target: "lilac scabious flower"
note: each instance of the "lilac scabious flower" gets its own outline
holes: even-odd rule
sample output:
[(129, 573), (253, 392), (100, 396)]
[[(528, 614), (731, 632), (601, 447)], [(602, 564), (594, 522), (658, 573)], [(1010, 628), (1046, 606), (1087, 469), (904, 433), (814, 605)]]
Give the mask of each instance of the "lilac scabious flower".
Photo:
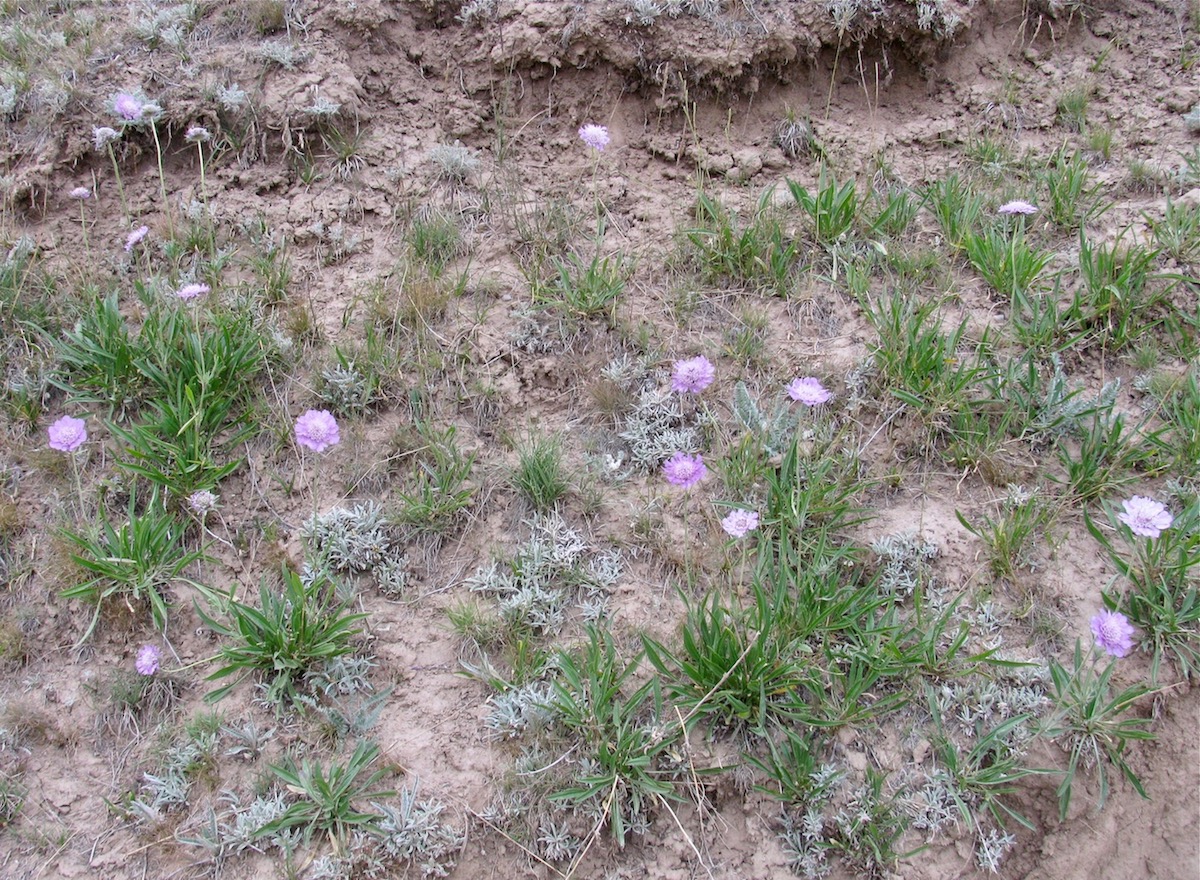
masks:
[(85, 420), (68, 416), (64, 416), (48, 427), (49, 448), (68, 453), (73, 453), (88, 439)]
[(97, 151), (101, 151), (111, 142), (117, 140), (120, 136), (119, 132), (110, 127), (105, 126), (103, 127), (94, 127), (93, 132), (93, 141), (94, 147)]
[(815, 406), (825, 403), (833, 397), (832, 393), (825, 388), (816, 377), (802, 377), (794, 379), (788, 386), (786, 390), (789, 397), (793, 400), (809, 406)]
[(147, 226), (143, 225), (129, 232), (124, 245), (125, 252), (132, 252), (133, 248), (143, 240), (147, 235), (149, 231)]
[(321, 452), (330, 446), (335, 445), (340, 441), (339, 429), (335, 417), (327, 410), (309, 410), (298, 418), (295, 425), (295, 436), (298, 443), (316, 452)]
[(589, 123), (580, 127), (578, 131), (579, 137), (587, 146), (598, 151), (603, 151), (610, 142), (610, 136), (607, 127), (597, 124)]
[(733, 509), (721, 522), (722, 529), (734, 539), (743, 537), (749, 532), (755, 530), (759, 524), (759, 516), (757, 512), (740, 509)]
[(1163, 530), (1170, 528), (1173, 522), (1173, 516), (1161, 502), (1142, 496), (1135, 496), (1123, 502), (1124, 511), (1117, 514), (1117, 518), (1129, 527), (1134, 534), (1142, 537), (1157, 538)]
[(145, 102), (134, 95), (126, 92), (119, 92), (111, 100), (113, 113), (125, 122), (138, 122), (142, 116)]
[(185, 138), (188, 142), (197, 143), (207, 142), (211, 139), (211, 135), (207, 128), (197, 125), (193, 125), (186, 130)]
[(202, 283), (193, 283), (184, 286), (177, 291), (177, 296), (183, 300), (189, 300), (210, 293), (211, 289), (209, 285)]
[(663, 471), (667, 481), (674, 485), (687, 489), (695, 485), (706, 476), (707, 470), (701, 455), (689, 456), (682, 452), (678, 452), (663, 464)]
[(135, 662), (135, 668), (138, 673), (144, 676), (151, 676), (158, 672), (161, 665), (162, 653), (160, 648), (153, 644), (146, 644), (138, 651)]
[(191, 494), (188, 499), (188, 507), (195, 513), (202, 517), (216, 508), (218, 501), (218, 496), (214, 493), (208, 490), (200, 490)]
[(69, 197), (74, 200), (85, 200), (90, 198), (92, 194), (90, 189), (86, 187), (81, 186), (73, 189), (68, 193)]
[(1133, 645), (1134, 628), (1122, 613), (1103, 610), (1091, 618), (1090, 626), (1098, 646), (1111, 656), (1120, 658), (1126, 656)]
[(1024, 200), (1012, 200), (1002, 205), (997, 209), (998, 213), (1006, 215), (1030, 215), (1035, 214), (1038, 210), (1036, 206)]
[(703, 354), (695, 357), (675, 362), (673, 366), (672, 377), (672, 390), (678, 393), (699, 393), (711, 384), (715, 376), (715, 367)]

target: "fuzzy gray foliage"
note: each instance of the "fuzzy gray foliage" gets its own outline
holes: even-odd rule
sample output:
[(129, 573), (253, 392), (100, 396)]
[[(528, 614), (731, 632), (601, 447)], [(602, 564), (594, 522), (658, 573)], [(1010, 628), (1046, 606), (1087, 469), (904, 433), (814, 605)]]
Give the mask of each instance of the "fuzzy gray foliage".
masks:
[(398, 807), (375, 803), (371, 804), (381, 815), (376, 830), (379, 851), (391, 862), (419, 867), (423, 876), (445, 877), (454, 866), (457, 855), (465, 842), (465, 833), (441, 819), (446, 807), (438, 801), (417, 799), (419, 783), (415, 782), (412, 786), (400, 791)]
[[(977, 730), (992, 728), (1007, 719), (1027, 713), (1038, 716), (1050, 705), (1045, 688), (1045, 668), (1022, 667), (1008, 670), (989, 678), (979, 676), (943, 683), (933, 696), (937, 707), (943, 718), (955, 718), (963, 735), (974, 736)], [(1019, 747), (1033, 735), (1025, 725), (1017, 725), (1009, 736), (1010, 746)]]
[(881, 562), (880, 589), (890, 594), (903, 596), (912, 594), (918, 586), (926, 586), (930, 583), (929, 562), (937, 556), (937, 546), (920, 538), (915, 532), (907, 532), (883, 537), (873, 542), (871, 548)]
[(1036, 435), (1053, 436), (1074, 435), (1080, 433), (1082, 420), (1087, 414), (1097, 411), (1105, 411), (1111, 408), (1115, 401), (1120, 388), (1120, 379), (1115, 379), (1106, 383), (1095, 397), (1086, 397), (1070, 386), (1059, 355), (1055, 353), (1051, 355), (1053, 369), (1041, 398), (1039, 406), (1031, 426)]
[(323, 514), (316, 514), (304, 523), (301, 534), (308, 543), (310, 555), (319, 563), (323, 563), (333, 570), (341, 572), (360, 572), (381, 564), (392, 545), (391, 527), (381, 507), (373, 501), (350, 508), (338, 508)]
[(571, 832), (568, 824), (564, 822), (560, 823), (547, 820), (540, 825), (537, 842), (544, 857), (549, 861), (566, 861), (575, 857), (582, 845), (582, 841)]
[(428, 157), (437, 170), (438, 176), (446, 180), (458, 183), (464, 182), (480, 168), (480, 161), (476, 152), (457, 141), (451, 145), (438, 145), (430, 149)]
[(1015, 844), (1017, 840), (1013, 834), (996, 829), (990, 829), (985, 833), (981, 833), (977, 839), (976, 860), (979, 868), (993, 874), (999, 873), (1000, 865), (1004, 857)]
[(526, 626), (538, 633), (562, 626), (568, 600), (574, 595), (588, 603), (590, 614), (594, 616), (603, 606), (603, 600), (622, 573), (622, 562), (618, 551), (610, 550), (588, 556), (589, 546), (583, 537), (556, 513), (538, 516), (528, 522), (532, 532), (531, 539), (508, 560), (496, 560), (476, 570), (465, 582), (471, 591), (493, 594), (498, 597), (501, 616), (510, 623)]
[(1200, 132), (1200, 102), (1191, 108), (1190, 111), (1183, 116), (1183, 121), (1187, 130), (1191, 132)]
[(372, 403), (374, 396), (374, 387), (369, 378), (356, 368), (353, 362), (336, 364), (323, 370), (321, 374), (322, 384), (320, 395), (321, 400), (330, 409), (340, 414), (350, 415), (364, 412)]
[(275, 727), (264, 729), (257, 724), (252, 718), (237, 726), (230, 725), (222, 726), (220, 733), (229, 740), (230, 744), (224, 752), (225, 756), (237, 758), (248, 761), (256, 759), (273, 737), (276, 731)]
[(768, 456), (780, 455), (788, 445), (796, 429), (797, 419), (793, 411), (782, 403), (778, 404), (770, 416), (766, 415), (752, 396), (744, 382), (735, 383), (733, 398), (733, 412), (746, 430), (757, 438), (761, 447)]
[(456, 18), (459, 23), (469, 25), (493, 18), (497, 13), (499, 0), (468, 0), (461, 8)]
[(632, 462), (643, 471), (652, 471), (677, 452), (696, 453), (700, 448), (700, 437), (698, 428), (685, 422), (680, 395), (654, 388), (643, 389), (625, 420), (624, 428), (619, 435), (629, 447)]
[(381, 594), (389, 598), (396, 598), (402, 596), (407, 589), (409, 565), (407, 556), (401, 555), (392, 550), (374, 567), (373, 574), (378, 588)]
[(542, 681), (535, 681), (518, 688), (513, 688), (489, 698), (490, 710), (484, 725), (498, 736), (514, 738), (529, 732), (536, 732), (546, 728), (554, 718), (550, 707), (554, 694), (553, 685)]

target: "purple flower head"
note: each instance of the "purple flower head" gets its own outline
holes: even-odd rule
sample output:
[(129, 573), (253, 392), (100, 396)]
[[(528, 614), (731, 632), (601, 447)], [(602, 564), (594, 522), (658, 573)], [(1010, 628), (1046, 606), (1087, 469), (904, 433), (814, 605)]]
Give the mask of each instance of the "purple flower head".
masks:
[(1170, 528), (1173, 522), (1173, 516), (1161, 502), (1142, 496), (1135, 496), (1123, 502), (1124, 511), (1117, 514), (1117, 518), (1129, 527), (1134, 534), (1142, 537), (1157, 538), (1163, 530)]
[(759, 516), (757, 512), (740, 509), (733, 509), (721, 522), (722, 529), (734, 539), (744, 537), (748, 532), (755, 530), (759, 524)]
[(185, 138), (188, 142), (197, 143), (207, 142), (211, 139), (211, 135), (207, 128), (197, 125), (193, 125), (186, 130)]
[(787, 387), (786, 392), (791, 399), (809, 406), (815, 406), (825, 403), (833, 397), (832, 393), (825, 388), (816, 377), (803, 377), (794, 379)]
[(1133, 645), (1134, 628), (1122, 613), (1103, 610), (1091, 618), (1090, 626), (1097, 645), (1110, 655), (1119, 658), (1126, 656)]
[(692, 358), (675, 362), (673, 366), (672, 377), (672, 391), (679, 393), (699, 393), (711, 384), (715, 376), (715, 367), (703, 354)]
[(607, 127), (598, 124), (588, 123), (580, 127), (578, 134), (581, 140), (589, 147), (597, 151), (602, 151), (607, 147), (610, 142), (610, 136)]
[(70, 198), (76, 200), (85, 200), (90, 198), (92, 194), (90, 189), (86, 187), (81, 186), (73, 189), (68, 193)]
[(87, 439), (87, 433), (85, 420), (68, 416), (63, 416), (48, 427), (49, 448), (68, 453), (74, 453)]
[(98, 151), (102, 150), (110, 143), (120, 137), (119, 132), (110, 127), (105, 126), (103, 127), (94, 127), (93, 132), (93, 140), (94, 148)]
[(217, 507), (218, 500), (218, 496), (214, 493), (208, 490), (200, 490), (191, 494), (188, 499), (188, 507), (195, 513), (202, 517)]
[(325, 410), (309, 410), (298, 418), (295, 425), (295, 436), (298, 443), (316, 452), (321, 452), (330, 446), (335, 445), (340, 441), (339, 429), (336, 420), (332, 414)]
[(139, 649), (135, 662), (135, 668), (138, 673), (144, 676), (151, 676), (158, 672), (161, 665), (162, 653), (160, 648), (153, 644), (146, 644)]
[(148, 227), (144, 225), (131, 231), (127, 237), (124, 246), (125, 252), (132, 252), (133, 248), (143, 240), (147, 235), (149, 231)]
[(1002, 205), (997, 209), (998, 213), (1005, 215), (1031, 215), (1037, 212), (1037, 207), (1027, 201), (1021, 200), (1012, 200)]
[(177, 291), (177, 296), (183, 300), (189, 300), (208, 293), (212, 291), (209, 285), (202, 283), (193, 283), (184, 286)]
[(112, 109), (115, 115), (125, 122), (136, 122), (141, 119), (145, 102), (134, 95), (126, 92), (119, 92), (111, 99)]
[(663, 471), (667, 481), (674, 485), (687, 489), (695, 485), (707, 475), (707, 469), (703, 462), (701, 455), (689, 456), (682, 452), (678, 452), (663, 464)]

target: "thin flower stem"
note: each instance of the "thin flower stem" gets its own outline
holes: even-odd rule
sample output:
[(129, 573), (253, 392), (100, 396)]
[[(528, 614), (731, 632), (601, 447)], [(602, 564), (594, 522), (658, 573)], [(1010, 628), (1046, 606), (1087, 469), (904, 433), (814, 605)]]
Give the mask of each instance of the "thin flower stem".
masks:
[(694, 592), (696, 585), (696, 576), (693, 566), (692, 549), (693, 541), (688, 527), (689, 511), (691, 504), (691, 493), (689, 489), (685, 495), (683, 510), (683, 528), (685, 576), (688, 584), (689, 592)]
[[(206, 517), (201, 517), (200, 524), (203, 532), (215, 540), (232, 549), (236, 549), (233, 542), (216, 534), (212, 529), (207, 526)], [(218, 513), (218, 518), (220, 518), (223, 526), (225, 527), (226, 533), (228, 533), (228, 527)]]
[(162, 150), (156, 122), (151, 121), (151, 129), (156, 148), (157, 165), (160, 184), (160, 192), (167, 220), (169, 236), (174, 239), (175, 235), (172, 214), (165, 187), (165, 180)]
[(113, 149), (110, 142), (106, 146), (114, 171), (115, 180), (124, 216), (127, 222), (130, 221), (131, 217), (128, 204), (124, 190), (118, 163)]
[(200, 176), (200, 199), (204, 209), (204, 216), (209, 235), (210, 256), (216, 254), (215, 233), (214, 224), (209, 210), (206, 187), (206, 169), (203, 148), (203, 141), (197, 139), (196, 143), (198, 152)]
[(89, 267), (92, 266), (85, 208), (84, 205), (84, 200), (80, 200), (81, 229), (85, 254), (85, 265)]
[(85, 517), (84, 508), (84, 501), (81, 478), (77, 454), (71, 453), (70, 458), (79, 512), (81, 518)]

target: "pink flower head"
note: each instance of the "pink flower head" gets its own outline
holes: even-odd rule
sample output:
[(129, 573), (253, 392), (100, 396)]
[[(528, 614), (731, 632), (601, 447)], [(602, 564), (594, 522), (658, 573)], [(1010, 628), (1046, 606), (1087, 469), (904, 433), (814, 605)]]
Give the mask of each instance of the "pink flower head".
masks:
[(675, 362), (673, 366), (672, 377), (672, 390), (678, 393), (699, 393), (711, 384), (715, 376), (715, 367), (703, 354), (692, 358)]
[(90, 198), (92, 194), (90, 189), (86, 187), (81, 186), (73, 189), (68, 193), (70, 198), (76, 200), (85, 200)]
[(208, 490), (200, 490), (191, 494), (188, 499), (188, 505), (191, 510), (202, 517), (217, 507), (218, 500), (218, 496), (214, 493)]
[(128, 235), (125, 242), (124, 249), (127, 252), (132, 252), (133, 248), (143, 240), (147, 235), (149, 231), (148, 227), (143, 225), (131, 231)]
[(794, 379), (787, 387), (786, 392), (791, 399), (809, 406), (815, 406), (825, 403), (833, 397), (832, 393), (825, 388), (816, 377), (803, 377)]
[(97, 151), (104, 149), (106, 145), (119, 138), (121, 134), (111, 127), (104, 126), (102, 127), (94, 127), (93, 132), (93, 142), (94, 146)]
[(332, 414), (325, 410), (309, 410), (298, 418), (295, 425), (295, 436), (298, 443), (316, 452), (322, 452), (328, 447), (338, 444), (340, 440), (339, 430), (336, 420)]
[(1027, 201), (1021, 200), (1012, 200), (1002, 205), (997, 209), (998, 213), (1005, 215), (1031, 215), (1037, 212), (1037, 207)]
[(210, 286), (203, 283), (193, 283), (184, 286), (177, 291), (177, 296), (183, 300), (189, 300), (211, 292)]
[(1118, 658), (1126, 656), (1133, 644), (1134, 628), (1122, 613), (1102, 610), (1091, 619), (1090, 626), (1097, 645), (1110, 655)]
[(695, 485), (707, 475), (707, 469), (703, 462), (701, 455), (690, 456), (678, 451), (674, 456), (665, 462), (663, 466), (663, 471), (667, 481), (674, 485), (687, 489)]
[(74, 453), (87, 439), (87, 433), (85, 420), (68, 416), (63, 416), (48, 427), (49, 446), (53, 449), (68, 453)]
[(188, 142), (197, 143), (207, 142), (211, 139), (211, 135), (207, 128), (197, 125), (193, 125), (186, 130), (185, 138)]
[(143, 110), (144, 102), (134, 95), (126, 92), (119, 92), (112, 99), (112, 110), (122, 120), (128, 122), (135, 122), (140, 120)]
[(722, 529), (734, 539), (744, 537), (748, 532), (755, 530), (759, 524), (759, 516), (757, 512), (740, 509), (733, 509), (721, 522)]
[(1173, 516), (1161, 502), (1142, 496), (1135, 496), (1123, 502), (1124, 511), (1117, 514), (1117, 518), (1129, 527), (1134, 534), (1142, 537), (1157, 538), (1163, 530), (1170, 528), (1173, 522)]
[(146, 644), (139, 649), (135, 662), (135, 668), (138, 673), (144, 676), (151, 676), (158, 672), (161, 665), (162, 653), (160, 648), (153, 644)]
[(607, 127), (600, 125), (591, 123), (587, 123), (580, 127), (578, 134), (581, 140), (589, 147), (597, 151), (602, 151), (607, 147), (610, 142), (610, 136)]

